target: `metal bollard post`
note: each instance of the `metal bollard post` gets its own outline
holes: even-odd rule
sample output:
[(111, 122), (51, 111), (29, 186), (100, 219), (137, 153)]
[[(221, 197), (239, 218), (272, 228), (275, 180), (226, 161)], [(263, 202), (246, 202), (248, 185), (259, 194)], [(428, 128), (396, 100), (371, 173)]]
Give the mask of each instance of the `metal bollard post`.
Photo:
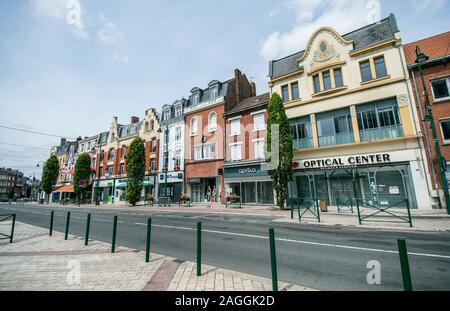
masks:
[(15, 228), (16, 214), (13, 214), (12, 228), (11, 229), (10, 243), (13, 243), (14, 230)]
[(111, 249), (111, 253), (115, 253), (116, 238), (117, 226), (117, 216), (114, 216), (113, 227), (112, 244)]
[(404, 291), (413, 291), (411, 279), (409, 263), (408, 258), (406, 245), (406, 241), (403, 239), (397, 239), (400, 261), (401, 266)]
[(150, 250), (151, 232), (151, 218), (148, 219), (147, 230), (146, 248), (146, 257), (145, 261), (148, 262), (150, 261)]
[(90, 224), (91, 218), (91, 214), (89, 213), (88, 212), (87, 217), (86, 229), (85, 238), (85, 246), (89, 245), (88, 244), (89, 238)]
[(50, 218), (49, 236), (52, 236), (53, 227), (54, 215), (54, 211), (51, 211)]
[(273, 291), (278, 291), (277, 269), (276, 256), (275, 242), (275, 238), (274, 229), (270, 227), (269, 232), (270, 254), (271, 260), (272, 279), (272, 283)]
[(197, 225), (197, 276), (201, 276), (201, 222), (198, 222)]
[(70, 219), (70, 213), (72, 212), (69, 212), (71, 211), (67, 212), (66, 224), (65, 231), (65, 240), (69, 239), (68, 238), (69, 227)]

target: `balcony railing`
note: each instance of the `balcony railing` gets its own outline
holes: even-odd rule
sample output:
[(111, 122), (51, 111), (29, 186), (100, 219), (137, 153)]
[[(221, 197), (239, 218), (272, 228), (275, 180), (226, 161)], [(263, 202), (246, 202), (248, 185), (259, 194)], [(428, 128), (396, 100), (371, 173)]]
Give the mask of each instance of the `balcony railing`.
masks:
[(373, 141), (403, 137), (403, 129), (401, 125), (395, 125), (393, 126), (382, 127), (366, 130), (364, 130), (360, 131), (360, 140), (363, 141)]
[(319, 137), (319, 144), (321, 147), (326, 146), (328, 146), (346, 144), (354, 143), (354, 137), (353, 133), (346, 133), (342, 134), (337, 134), (333, 136), (327, 136)]
[(312, 148), (313, 146), (313, 139), (311, 138), (304, 138), (306, 139), (301, 139), (293, 140), (293, 146), (294, 150), (298, 150)]

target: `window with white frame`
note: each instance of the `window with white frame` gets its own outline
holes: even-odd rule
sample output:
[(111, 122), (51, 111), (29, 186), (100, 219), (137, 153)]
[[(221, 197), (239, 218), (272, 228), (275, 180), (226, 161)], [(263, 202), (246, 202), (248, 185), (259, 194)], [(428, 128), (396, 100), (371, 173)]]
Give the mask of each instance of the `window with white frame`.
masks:
[(237, 119), (232, 119), (230, 122), (230, 135), (232, 136), (236, 135), (240, 135), (241, 130), (240, 127), (240, 118), (235, 118)]
[(199, 102), (199, 94), (195, 94), (194, 96), (193, 94), (193, 105), (197, 105)]
[(450, 77), (446, 77), (446, 78), (439, 79), (431, 81), (432, 90), (434, 99), (437, 101), (445, 100), (450, 99)]
[(190, 124), (191, 130), (190, 128), (191, 136), (193, 135), (197, 135), (198, 133), (198, 121), (197, 117), (193, 117), (195, 118), (192, 118), (190, 123), (192, 124)]
[(440, 126), (443, 140), (444, 144), (450, 144), (450, 119), (440, 120)]
[(175, 112), (175, 117), (178, 117), (182, 115), (182, 109), (181, 105), (177, 106), (176, 105)]
[(210, 98), (211, 100), (217, 98), (218, 96), (218, 91), (217, 87), (215, 87), (211, 89), (211, 98)]
[(192, 147), (194, 148), (194, 160), (212, 159), (216, 158), (216, 148), (215, 143), (210, 143), (212, 144), (205, 144)]
[(211, 112), (208, 117), (208, 131), (216, 131), (217, 129), (217, 114), (215, 112)]
[(265, 130), (265, 119), (264, 112), (262, 112), (253, 115), (253, 123), (254, 131), (258, 131)]
[(264, 139), (253, 140), (254, 146), (254, 153), (255, 159), (263, 159), (265, 158), (264, 153)]
[(164, 120), (168, 120), (170, 117), (170, 110), (168, 109), (164, 111)]
[(236, 143), (230, 144), (230, 157), (231, 161), (238, 161), (242, 160), (242, 143), (240, 142), (241, 143)]

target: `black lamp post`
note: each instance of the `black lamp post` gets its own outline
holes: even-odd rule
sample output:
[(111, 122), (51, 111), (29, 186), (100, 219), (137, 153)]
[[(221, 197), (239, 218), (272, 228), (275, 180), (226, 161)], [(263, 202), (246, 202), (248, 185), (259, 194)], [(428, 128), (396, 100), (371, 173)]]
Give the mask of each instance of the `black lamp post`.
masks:
[(421, 51), (420, 47), (416, 45), (416, 60), (421, 78), (422, 84), (424, 91), (425, 100), (426, 108), (426, 115), (424, 119), (425, 122), (430, 122), (430, 127), (432, 132), (436, 155), (440, 171), (445, 200), (447, 212), (450, 216), (450, 198), (447, 180), (446, 177), (445, 159), (442, 155), (438, 139), (431, 106), (429, 99), (429, 95), (425, 83), (422, 67), (422, 63), (428, 61), (429, 57)]

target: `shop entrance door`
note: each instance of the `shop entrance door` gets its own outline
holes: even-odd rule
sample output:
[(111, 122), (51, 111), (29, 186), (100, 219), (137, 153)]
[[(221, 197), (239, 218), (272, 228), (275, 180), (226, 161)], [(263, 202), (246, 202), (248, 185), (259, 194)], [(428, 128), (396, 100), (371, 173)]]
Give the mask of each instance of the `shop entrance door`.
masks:
[(341, 207), (352, 207), (354, 203), (353, 204), (353, 200), (360, 197), (360, 188), (357, 175), (353, 176), (354, 172), (347, 170), (336, 170), (331, 173), (330, 178), (331, 187), (332, 203), (334, 206)]

